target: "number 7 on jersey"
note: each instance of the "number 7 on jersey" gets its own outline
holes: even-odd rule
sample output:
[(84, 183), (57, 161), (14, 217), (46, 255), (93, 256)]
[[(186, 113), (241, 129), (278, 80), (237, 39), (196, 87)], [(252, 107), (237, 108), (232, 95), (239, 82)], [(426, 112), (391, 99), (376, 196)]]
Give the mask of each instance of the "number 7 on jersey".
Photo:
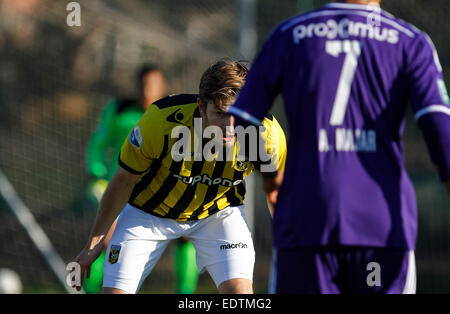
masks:
[(361, 42), (354, 40), (347, 40), (343, 41), (335, 40), (335, 41), (326, 41), (326, 51), (330, 56), (338, 57), (341, 53), (345, 53), (346, 55), (340, 77), (336, 95), (334, 102), (329, 125), (336, 126), (342, 125), (348, 103), (348, 101), (353, 80), (358, 63), (359, 56), (361, 55)]

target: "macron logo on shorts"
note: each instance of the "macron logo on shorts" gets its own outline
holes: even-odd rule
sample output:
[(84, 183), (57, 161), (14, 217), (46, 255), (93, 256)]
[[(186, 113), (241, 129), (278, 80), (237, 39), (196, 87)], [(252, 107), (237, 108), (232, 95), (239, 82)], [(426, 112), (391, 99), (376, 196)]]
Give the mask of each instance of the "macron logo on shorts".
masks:
[(241, 243), (233, 244), (220, 245), (220, 250), (224, 250), (235, 249), (239, 248), (242, 249), (248, 248), (247, 244), (240, 242)]
[(143, 138), (142, 137), (139, 126), (136, 126), (131, 133), (130, 136), (129, 140), (131, 144), (138, 148), (140, 148), (142, 143)]

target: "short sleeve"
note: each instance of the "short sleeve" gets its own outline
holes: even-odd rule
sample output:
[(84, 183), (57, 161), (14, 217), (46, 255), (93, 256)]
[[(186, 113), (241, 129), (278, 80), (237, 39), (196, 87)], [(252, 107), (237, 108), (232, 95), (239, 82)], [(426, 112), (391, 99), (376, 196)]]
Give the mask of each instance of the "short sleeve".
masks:
[(146, 172), (150, 166), (153, 160), (157, 159), (160, 157), (162, 150), (164, 138), (161, 133), (161, 121), (159, 112), (156, 106), (151, 106), (144, 114), (133, 129), (130, 132), (127, 138), (124, 142), (122, 146), (119, 158), (119, 165), (123, 168), (132, 173), (139, 174)]
[(263, 124), (264, 128), (262, 128), (263, 132), (259, 132), (261, 137), (260, 141), (265, 147), (264, 151), (267, 152), (267, 156), (258, 156), (262, 158), (254, 163), (255, 168), (261, 172), (263, 176), (275, 176), (278, 171), (284, 171), (287, 153), (287, 147), (285, 134), (281, 126), (274, 116), (269, 114), (263, 120)]

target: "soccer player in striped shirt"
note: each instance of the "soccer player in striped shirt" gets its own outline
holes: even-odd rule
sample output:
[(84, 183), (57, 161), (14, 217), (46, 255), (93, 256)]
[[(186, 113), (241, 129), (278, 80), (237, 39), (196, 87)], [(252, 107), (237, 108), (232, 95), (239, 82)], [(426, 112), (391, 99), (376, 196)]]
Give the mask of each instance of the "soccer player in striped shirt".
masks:
[(137, 293), (144, 279), (148, 276), (170, 241), (182, 237), (190, 238), (195, 247), (199, 272), (208, 270), (220, 293), (253, 293), (252, 283), (254, 262), (253, 241), (245, 219), (244, 205), (245, 189), (245, 177), (255, 169), (259, 170), (263, 176), (271, 176), (278, 171), (283, 173), (286, 154), (286, 146), (284, 133), (276, 119), (270, 115), (264, 117), (260, 131), (264, 139), (266, 155), (252, 157), (253, 142), (242, 140), (234, 129), (234, 117), (226, 113), (245, 81), (248, 70), (242, 63), (231, 60), (220, 60), (205, 71), (200, 81), (199, 95), (182, 94), (166, 97), (150, 106), (123, 144), (119, 159), (119, 169), (112, 178), (101, 201), (99, 212), (87, 244), (75, 260), (81, 267), (81, 275), (87, 270), (100, 253), (106, 233), (116, 217), (120, 214), (115, 230), (109, 242), (104, 268), (104, 292), (109, 293)]
[[(87, 156), (87, 169), (92, 179), (87, 188), (88, 200), (97, 208), (108, 182), (119, 167), (118, 158), (123, 142), (147, 109), (152, 103), (166, 96), (166, 81), (163, 71), (155, 64), (148, 63), (142, 65), (136, 75), (136, 85), (138, 92), (138, 97), (128, 98), (114, 98), (106, 104), (97, 128), (91, 137), (88, 147)], [(176, 292), (186, 294), (194, 293), (197, 285), (198, 273), (195, 261), (195, 250), (192, 243), (181, 237), (175, 244), (174, 261), (176, 279)], [(97, 293), (102, 290), (103, 272), (103, 261), (106, 253), (104, 250), (97, 260), (92, 264), (90, 277), (84, 280), (83, 288), (86, 293)], [(105, 251), (108, 245), (108, 235), (104, 243)], [(115, 225), (113, 224), (108, 234), (111, 235)]]
[(417, 122), (424, 135), (432, 161), (437, 167), (441, 179), (450, 194), (450, 105), (437, 52), (430, 38), (422, 31), (382, 10), (378, 1), (354, 0), (328, 4), (320, 8), (292, 18), (278, 25), (269, 36), (251, 68), (247, 81), (234, 105), (229, 110), (237, 119), (236, 124), (246, 125), (246, 119), (260, 120), (270, 108), (277, 94), (282, 93), (290, 130), (285, 175), (265, 184), (275, 192), (283, 179), (276, 202), (273, 227), (277, 263), (276, 293), (415, 293), (415, 260), (414, 255), (417, 233), (417, 205), (413, 186), (404, 168), (402, 138), (407, 104), (411, 104)]

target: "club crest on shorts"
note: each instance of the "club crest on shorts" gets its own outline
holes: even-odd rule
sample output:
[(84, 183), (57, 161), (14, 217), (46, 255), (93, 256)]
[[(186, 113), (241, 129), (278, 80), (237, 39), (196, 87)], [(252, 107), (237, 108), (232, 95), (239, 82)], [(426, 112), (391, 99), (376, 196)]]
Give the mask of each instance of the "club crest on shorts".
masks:
[(115, 264), (118, 260), (119, 255), (121, 247), (120, 245), (112, 245), (110, 249), (109, 256), (108, 255), (108, 260), (110, 264)]
[(245, 171), (247, 170), (249, 165), (249, 161), (239, 160), (237, 160), (235, 165), (234, 168), (235, 170), (240, 171)]

